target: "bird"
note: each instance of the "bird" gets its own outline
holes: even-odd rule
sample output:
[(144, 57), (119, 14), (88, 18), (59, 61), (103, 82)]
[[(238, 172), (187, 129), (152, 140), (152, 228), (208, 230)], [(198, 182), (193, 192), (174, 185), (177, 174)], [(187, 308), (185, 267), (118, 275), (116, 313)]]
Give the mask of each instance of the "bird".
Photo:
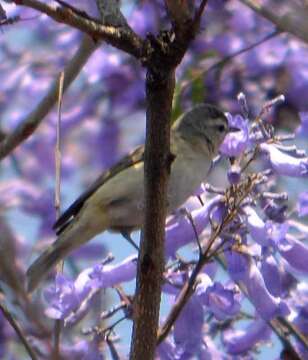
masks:
[[(28, 292), (32, 292), (57, 263), (65, 258), (68, 254), (100, 233), (108, 230), (122, 233), (126, 238), (131, 239), (128, 235), (134, 230), (141, 228), (143, 223), (144, 205), (144, 145), (141, 145), (108, 170), (102, 173), (98, 178), (59, 218), (53, 227), (58, 237), (34, 262), (29, 268), (26, 275)], [(218, 153), (220, 146), (228, 132), (237, 130), (229, 127), (227, 117), (221, 109), (211, 104), (201, 103), (184, 112), (172, 125), (170, 133), (170, 148), (173, 156), (167, 193), (167, 214), (171, 214), (186, 201), (206, 178), (213, 159)]]

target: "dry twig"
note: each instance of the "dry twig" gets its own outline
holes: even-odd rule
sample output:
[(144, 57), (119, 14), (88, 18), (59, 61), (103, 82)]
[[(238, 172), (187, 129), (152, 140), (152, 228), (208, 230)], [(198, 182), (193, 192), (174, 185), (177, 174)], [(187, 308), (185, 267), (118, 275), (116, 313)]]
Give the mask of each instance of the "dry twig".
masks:
[[(9, 134), (0, 142), (0, 160), (4, 158), (8, 155), (19, 145), (29, 137), (38, 127), (44, 118), (56, 103), (58, 98), (58, 94), (60, 75), (52, 84), (49, 91), (34, 110)], [(85, 36), (82, 41), (76, 53), (64, 69), (65, 79), (63, 85), (63, 91), (64, 93), (75, 79), (89, 58), (96, 49), (98, 45), (93, 42), (88, 36)]]
[(0, 301), (0, 311), (1, 311), (3, 315), (13, 328), (24, 346), (27, 352), (32, 360), (37, 360), (37, 357), (30, 345), (20, 326), (16, 320), (14, 318), (6, 307)]

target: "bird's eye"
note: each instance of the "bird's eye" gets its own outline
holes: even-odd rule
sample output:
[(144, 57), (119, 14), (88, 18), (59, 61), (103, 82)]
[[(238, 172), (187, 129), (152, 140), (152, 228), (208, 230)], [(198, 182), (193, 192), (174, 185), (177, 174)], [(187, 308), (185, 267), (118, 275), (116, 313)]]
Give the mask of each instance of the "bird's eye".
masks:
[(217, 128), (217, 130), (221, 133), (225, 131), (225, 126), (223, 125), (218, 125)]

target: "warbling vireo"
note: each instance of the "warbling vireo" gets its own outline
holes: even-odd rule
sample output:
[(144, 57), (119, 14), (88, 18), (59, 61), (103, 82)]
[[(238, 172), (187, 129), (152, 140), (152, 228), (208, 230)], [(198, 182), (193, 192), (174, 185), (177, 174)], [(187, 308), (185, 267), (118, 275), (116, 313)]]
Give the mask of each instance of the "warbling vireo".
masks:
[[(51, 269), (55, 265), (72, 251), (98, 234), (108, 229), (126, 234), (141, 227), (143, 223), (144, 191), (144, 146), (140, 146), (109, 170), (103, 173), (86, 192), (79, 197), (62, 215), (54, 225), (58, 238), (30, 267), (27, 272), (28, 290), (32, 291), (40, 281)], [(185, 202), (188, 197), (193, 194), (202, 181), (204, 181), (209, 170), (212, 160), (217, 153), (220, 145), (229, 130), (227, 119), (223, 112), (213, 105), (201, 104), (184, 113), (173, 125), (171, 131), (171, 152), (175, 156), (171, 166), (171, 170), (168, 188), (168, 201), (167, 210), (169, 214)]]

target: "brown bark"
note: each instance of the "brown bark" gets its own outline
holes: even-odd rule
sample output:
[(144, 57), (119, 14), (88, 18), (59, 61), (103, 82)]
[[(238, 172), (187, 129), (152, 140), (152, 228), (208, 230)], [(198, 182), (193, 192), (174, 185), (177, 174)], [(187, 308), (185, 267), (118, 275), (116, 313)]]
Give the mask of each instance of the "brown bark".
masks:
[(137, 286), (134, 307), (134, 322), (131, 353), (131, 359), (153, 359), (156, 348), (161, 289), (164, 266), (164, 242), (165, 230), (164, 226), (166, 213), (167, 186), (170, 168), (170, 119), (174, 86), (174, 71), (172, 70), (160, 74), (154, 73), (149, 70), (147, 78), (147, 124), (145, 154), (145, 219), (138, 264)]
[(167, 190), (172, 154), (170, 154), (170, 125), (172, 102), (175, 84), (175, 69), (180, 63), (196, 33), (199, 26), (200, 16), (207, 1), (202, 1), (200, 7), (193, 18), (184, 20), (178, 24), (174, 19), (175, 28), (170, 31), (163, 31), (156, 37), (150, 34), (146, 40), (148, 57), (143, 62), (147, 69), (146, 91), (147, 107), (147, 121), (145, 155), (145, 218), (138, 261), (136, 285), (136, 293), (134, 303), (134, 321), (130, 356), (130, 360), (150, 360), (154, 359), (157, 342), (157, 335), (159, 316), (161, 289), (164, 266), (164, 244)]

